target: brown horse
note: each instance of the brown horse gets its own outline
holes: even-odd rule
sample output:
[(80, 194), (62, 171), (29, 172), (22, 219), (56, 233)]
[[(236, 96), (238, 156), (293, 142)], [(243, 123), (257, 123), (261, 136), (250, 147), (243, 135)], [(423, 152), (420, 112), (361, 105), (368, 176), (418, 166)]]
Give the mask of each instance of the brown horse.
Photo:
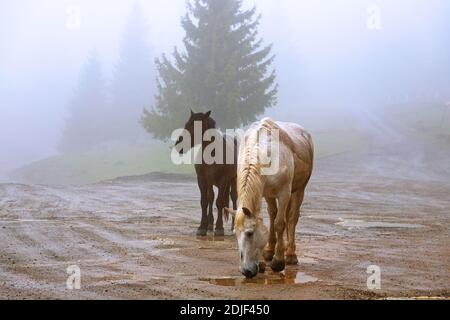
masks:
[[(215, 196), (213, 186), (218, 187), (218, 196), (216, 202), (218, 213), (214, 233), (215, 236), (224, 236), (223, 218), (224, 208), (228, 206), (230, 195), (233, 203), (233, 208), (237, 209), (237, 189), (236, 185), (237, 165), (237, 144), (236, 140), (223, 135), (216, 128), (216, 122), (211, 117), (211, 111), (204, 113), (194, 113), (192, 110), (190, 117), (185, 125), (184, 132), (190, 133), (187, 136), (181, 135), (175, 144), (176, 149), (181, 155), (197, 145), (202, 144), (202, 150), (197, 156), (202, 158), (195, 160), (195, 169), (197, 176), (198, 184), (201, 194), (201, 203), (202, 213), (201, 222), (197, 232), (197, 236), (205, 236), (208, 230), (214, 230), (213, 204)], [(206, 133), (212, 131), (216, 134), (214, 136), (223, 139), (223, 150), (213, 150), (212, 154), (214, 157), (216, 151), (220, 153), (219, 157), (224, 161), (206, 161), (203, 153), (215, 140), (204, 139)], [(196, 137), (195, 134), (200, 135), (195, 130), (195, 125), (201, 125), (201, 137)], [(182, 141), (187, 137), (191, 141), (187, 143), (187, 147), (183, 149), (182, 144), (186, 146), (186, 142)], [(233, 156), (232, 161), (226, 161), (227, 157)], [(234, 216), (231, 229), (233, 230), (234, 226)], [(226, 211), (225, 216), (228, 220), (228, 214)]]
[[(305, 188), (312, 174), (314, 150), (313, 144), (310, 134), (299, 125), (291, 123), (275, 122), (268, 118), (254, 124), (247, 130), (244, 141), (240, 143), (238, 162), (238, 211), (226, 209), (230, 212), (236, 214), (235, 228), (240, 254), (240, 272), (250, 278), (255, 276), (259, 270), (259, 261), (264, 248), (264, 257), (267, 261), (271, 261), (271, 268), (276, 272), (281, 271), (285, 268), (285, 264), (297, 264), (298, 260), (295, 252), (295, 232), (300, 213), (300, 207), (303, 201)], [(262, 197), (267, 201), (270, 220), (270, 227), (269, 232), (262, 220), (261, 205)], [(263, 156), (270, 154), (270, 164), (277, 163), (277, 169), (266, 174), (263, 172), (266, 164), (262, 162)], [(288, 243), (286, 249), (283, 236), (286, 232)]]

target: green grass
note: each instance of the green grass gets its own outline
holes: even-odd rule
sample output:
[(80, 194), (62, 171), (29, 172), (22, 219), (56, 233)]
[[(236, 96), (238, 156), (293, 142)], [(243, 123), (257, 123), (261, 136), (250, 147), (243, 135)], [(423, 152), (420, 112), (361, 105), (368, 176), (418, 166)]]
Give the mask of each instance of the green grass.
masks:
[[(169, 144), (157, 142), (145, 146), (123, 147), (105, 151), (94, 151), (81, 154), (74, 154), (57, 156), (32, 163), (16, 171), (14, 175), (17, 179), (27, 183), (52, 184), (79, 184), (92, 183), (124, 176), (139, 175), (155, 172), (195, 175), (193, 165), (184, 165), (176, 166), (171, 161)], [(439, 147), (449, 148), (450, 138), (450, 108), (442, 104), (406, 104), (404, 105), (396, 105), (385, 109), (383, 116), (390, 121), (390, 125), (402, 132), (407, 132)], [(363, 150), (368, 147), (369, 139), (368, 135), (352, 129), (349, 123), (349, 127), (329, 129), (328, 131), (322, 131), (312, 132), (317, 159), (342, 153)]]
[[(152, 172), (159, 172), (195, 175), (193, 165), (175, 165), (171, 162), (169, 145), (161, 142), (155, 142), (145, 146), (123, 147), (107, 151), (95, 151), (79, 154), (70, 154), (52, 157), (32, 163), (16, 171), (14, 176), (25, 183), (50, 184), (81, 184), (92, 183), (124, 176), (140, 175)], [(364, 136), (349, 132), (317, 133), (313, 134), (316, 151), (316, 159), (327, 156), (357, 149), (363, 148), (366, 142)]]
[(95, 151), (78, 154), (68, 154), (49, 158), (32, 163), (16, 171), (15, 175), (19, 180), (27, 182), (43, 184), (79, 184), (92, 183), (124, 176), (137, 175), (145, 174), (151, 172), (160, 172), (186, 174), (194, 174), (193, 166), (187, 165), (175, 166), (170, 159), (170, 151), (169, 146), (163, 143), (152, 143), (154, 144), (144, 146), (122, 147), (106, 151)]
[(315, 147), (315, 158), (318, 159), (347, 152), (352, 152), (361, 150), (365, 149), (368, 143), (368, 136), (360, 132), (349, 130), (343, 130), (339, 131), (334, 131), (320, 132), (312, 133), (313, 138)]
[(412, 129), (422, 134), (437, 135), (446, 135), (450, 134), (450, 107), (442, 103), (440, 104), (430, 104), (426, 105), (416, 104), (409, 105), (411, 104), (398, 105), (391, 109), (385, 111), (386, 116), (394, 120), (393, 122), (399, 127)]

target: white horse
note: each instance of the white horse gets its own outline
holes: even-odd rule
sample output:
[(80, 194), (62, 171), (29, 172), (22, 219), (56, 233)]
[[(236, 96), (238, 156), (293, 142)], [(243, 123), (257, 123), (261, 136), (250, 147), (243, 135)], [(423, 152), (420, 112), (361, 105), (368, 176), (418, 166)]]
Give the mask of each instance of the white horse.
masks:
[[(254, 124), (247, 131), (239, 149), (237, 181), (238, 195), (237, 211), (226, 209), (236, 216), (235, 228), (240, 254), (240, 272), (247, 277), (252, 278), (259, 272), (259, 261), (263, 252), (266, 261), (271, 261), (270, 267), (277, 272), (282, 271), (286, 264), (297, 264), (298, 260), (295, 252), (295, 232), (300, 213), (300, 209), (304, 196), (304, 190), (312, 174), (314, 150), (313, 142), (309, 133), (299, 125), (292, 123), (275, 122), (268, 118)], [(278, 161), (278, 170), (267, 175), (263, 173), (265, 164), (261, 160), (261, 154), (270, 155), (271, 159)], [(267, 202), (270, 220), (270, 227), (268, 231), (262, 220), (261, 205), (263, 196)], [(283, 236), (286, 230), (288, 243), (286, 249)], [(276, 136), (278, 141), (274, 141)]]

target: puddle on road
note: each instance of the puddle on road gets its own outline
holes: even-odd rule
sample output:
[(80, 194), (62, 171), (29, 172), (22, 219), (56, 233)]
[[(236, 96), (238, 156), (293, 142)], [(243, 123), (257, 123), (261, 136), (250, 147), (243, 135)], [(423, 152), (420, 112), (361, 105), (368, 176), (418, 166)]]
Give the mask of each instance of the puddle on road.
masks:
[(170, 276), (166, 276), (165, 275), (161, 276), (152, 276), (151, 279), (154, 280), (162, 280), (166, 281), (171, 279), (174, 277)]
[(317, 260), (311, 257), (307, 257), (303, 256), (302, 257), (298, 257), (299, 264), (316, 264), (317, 262)]
[(206, 281), (213, 285), (224, 286), (239, 286), (248, 284), (269, 285), (285, 284), (292, 285), (297, 285), (309, 283), (318, 281), (318, 279), (302, 272), (292, 271), (286, 271), (279, 273), (269, 273), (266, 275), (259, 275), (252, 279), (247, 279), (243, 277), (236, 278), (232, 277), (205, 278), (199, 279), (202, 281)]
[(197, 236), (197, 241), (199, 244), (197, 248), (197, 249), (202, 250), (237, 250), (237, 248), (235, 242), (235, 237), (226, 235), (227, 236), (217, 236), (210, 235), (206, 236)]
[(225, 240), (225, 236), (218, 236), (208, 235), (206, 236), (196, 236), (196, 239), (200, 241), (207, 242), (224, 242)]
[(424, 226), (419, 224), (401, 223), (379, 222), (381, 221), (375, 222), (370, 222), (362, 220), (344, 219), (340, 218), (340, 221), (335, 224), (349, 229), (358, 228), (375, 228), (383, 229), (388, 228), (386, 229), (397, 228), (409, 228), (407, 229), (423, 228)]
[(25, 223), (29, 222), (34, 223), (32, 222), (47, 223), (56, 223), (61, 222), (61, 220), (53, 219), (0, 219), (0, 223)]
[(392, 297), (382, 298), (379, 300), (449, 300), (449, 298), (444, 296), (418, 296), (416, 297)]

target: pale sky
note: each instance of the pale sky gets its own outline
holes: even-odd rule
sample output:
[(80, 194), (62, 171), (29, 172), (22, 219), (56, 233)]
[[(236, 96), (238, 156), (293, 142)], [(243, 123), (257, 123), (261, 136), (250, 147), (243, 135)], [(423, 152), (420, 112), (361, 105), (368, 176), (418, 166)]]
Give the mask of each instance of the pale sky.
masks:
[[(287, 117), (296, 113), (295, 104), (337, 105), (341, 107), (351, 101), (362, 102), (365, 97), (358, 87), (358, 83), (386, 77), (386, 89), (380, 88), (380, 95), (388, 96), (395, 92), (428, 96), (435, 91), (442, 94), (442, 83), (450, 72), (450, 0), (307, 0), (245, 0), (246, 8), (254, 4), (262, 15), (260, 34), (267, 43), (273, 43), (280, 86), (280, 104), (277, 113)], [(49, 155), (54, 153), (67, 109), (67, 103), (76, 84), (80, 68), (90, 52), (95, 51), (101, 59), (106, 76), (109, 77), (118, 58), (118, 49), (123, 29), (134, 0), (22, 0), (12, 1), (0, 0), (0, 138), (0, 172)], [(183, 36), (179, 18), (185, 13), (185, 0), (141, 0), (140, 4), (149, 26), (149, 42), (158, 56), (163, 52), (171, 53), (174, 46), (179, 45)], [(381, 29), (376, 31), (367, 29), (368, 9), (371, 4), (380, 8)], [(74, 29), (67, 26), (72, 8), (80, 9), (80, 27)], [(374, 55), (372, 67), (370, 54)], [(399, 71), (391, 77), (394, 69)]]

